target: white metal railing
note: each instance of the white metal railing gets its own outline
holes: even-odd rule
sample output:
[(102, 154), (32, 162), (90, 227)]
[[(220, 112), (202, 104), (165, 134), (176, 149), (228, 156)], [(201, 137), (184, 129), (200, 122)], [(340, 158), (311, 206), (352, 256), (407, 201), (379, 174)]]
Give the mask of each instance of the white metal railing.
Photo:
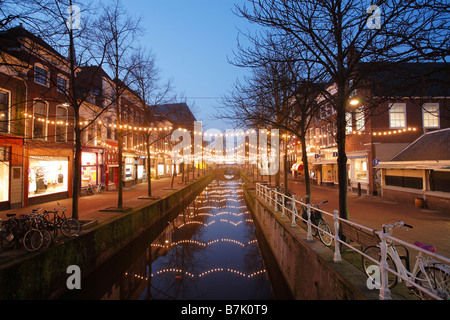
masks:
[[(296, 220), (300, 219), (306, 223), (307, 229), (307, 241), (313, 241), (312, 228), (320, 229), (311, 222), (311, 210), (320, 212), (333, 221), (333, 225), (334, 233), (330, 234), (325, 230), (320, 230), (333, 238), (334, 242), (334, 262), (338, 263), (342, 261), (340, 250), (340, 246), (344, 245), (372, 262), (379, 267), (380, 273), (380, 283), (377, 288), (380, 290), (379, 299), (384, 300), (391, 299), (390, 290), (388, 287), (388, 272), (392, 273), (408, 285), (421, 291), (435, 299), (443, 299), (415, 282), (413, 278), (409, 277), (410, 272), (402, 272), (394, 270), (388, 266), (387, 259), (388, 259), (387, 248), (389, 244), (394, 242), (416, 251), (428, 258), (443, 264), (447, 269), (450, 265), (450, 259), (439, 255), (414, 245), (393, 237), (383, 229), (382, 231), (378, 231), (351, 221), (339, 217), (337, 209), (330, 213), (316, 207), (311, 208), (310, 204), (303, 202), (304, 195), (298, 200), (294, 194), (288, 196), (274, 188), (262, 183), (256, 183), (256, 195), (270, 205), (274, 207), (275, 212), (281, 212), (282, 217), (286, 217), (291, 219), (291, 226), (296, 226)], [(367, 255), (356, 247), (340, 239), (339, 236), (340, 225), (344, 219), (345, 223), (363, 230), (369, 233), (373, 233), (377, 234), (380, 240), (379, 245), (381, 252), (381, 260), (376, 260)], [(302, 214), (306, 208), (307, 219), (302, 218)], [(450, 273), (450, 269), (447, 270), (447, 277)], [(301, 209), (299, 213), (298, 205)]]

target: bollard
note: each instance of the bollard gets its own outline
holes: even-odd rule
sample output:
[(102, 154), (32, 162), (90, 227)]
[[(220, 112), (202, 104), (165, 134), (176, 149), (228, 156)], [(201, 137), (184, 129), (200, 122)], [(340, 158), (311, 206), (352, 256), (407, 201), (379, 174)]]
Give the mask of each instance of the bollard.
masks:
[(334, 210), (334, 219), (335, 239), (335, 244), (334, 261), (335, 263), (342, 262), (340, 251), (340, 247), (339, 238), (340, 240), (339, 233), (339, 221), (338, 210)]
[(361, 183), (358, 182), (357, 188), (358, 196), (361, 196)]

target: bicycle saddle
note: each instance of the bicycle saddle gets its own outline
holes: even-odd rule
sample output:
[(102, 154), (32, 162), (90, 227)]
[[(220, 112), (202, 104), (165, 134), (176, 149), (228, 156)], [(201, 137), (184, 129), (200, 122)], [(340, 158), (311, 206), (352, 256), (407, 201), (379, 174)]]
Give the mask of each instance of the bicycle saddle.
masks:
[(436, 248), (434, 246), (430, 245), (423, 244), (417, 241), (414, 243), (416, 246), (431, 252), (435, 252), (436, 250)]

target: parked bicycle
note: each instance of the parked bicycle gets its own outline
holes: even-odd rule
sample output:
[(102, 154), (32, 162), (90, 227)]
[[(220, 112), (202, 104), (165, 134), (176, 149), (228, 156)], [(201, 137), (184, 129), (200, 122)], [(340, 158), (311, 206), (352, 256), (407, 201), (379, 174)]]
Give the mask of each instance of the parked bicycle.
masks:
[[(333, 238), (330, 226), (323, 218), (323, 213), (315, 209), (320, 209), (320, 205), (327, 203), (329, 201), (324, 201), (314, 205), (310, 205), (310, 218), (311, 222), (315, 227), (311, 228), (311, 232), (313, 236), (318, 235), (320, 240), (324, 245), (329, 246), (332, 244)], [(302, 205), (302, 218), (306, 221), (308, 221), (307, 207)]]
[(42, 245), (48, 245), (49, 235), (36, 228), (37, 224), (37, 217), (32, 217), (25, 214), (18, 217), (14, 214), (7, 214), (8, 219), (6, 220), (1, 219), (0, 237), (1, 241), (1, 246), (8, 249), (17, 248), (22, 244), (27, 251), (35, 251), (41, 249)]
[[(406, 285), (421, 299), (427, 299), (431, 297), (423, 291), (417, 288), (409, 282), (415, 283), (435, 295), (445, 300), (450, 299), (450, 266), (436, 260), (419, 251), (412, 271), (410, 271), (409, 264), (409, 254), (407, 248), (403, 246), (394, 245), (393, 241), (386, 239), (387, 249), (387, 255), (386, 260), (389, 269), (402, 276), (400, 277), (390, 271), (388, 274), (388, 288), (392, 288), (396, 286), (398, 282), (403, 280), (402, 278), (407, 279)], [(371, 258), (375, 261), (381, 261), (381, 250), (379, 245), (375, 246), (370, 246), (365, 249), (363, 253)], [(383, 224), (383, 232), (391, 235), (394, 227), (402, 228), (403, 227), (412, 228), (412, 226), (405, 224), (402, 220), (393, 224)], [(372, 277), (370, 266), (375, 264), (373, 261), (363, 255), (362, 260), (363, 267), (369, 277)], [(431, 252), (435, 252), (435, 247), (430, 245), (426, 245), (416, 241), (415, 246)], [(402, 246), (406, 251), (406, 255), (401, 256), (397, 249)], [(404, 260), (405, 264), (401, 261)]]
[(81, 228), (79, 221), (75, 219), (66, 217), (67, 207), (61, 206), (58, 201), (57, 203), (59, 205), (52, 210), (44, 211), (43, 216), (45, 219), (49, 230), (53, 232), (53, 238), (56, 238), (59, 230), (64, 236), (69, 237), (77, 236)]

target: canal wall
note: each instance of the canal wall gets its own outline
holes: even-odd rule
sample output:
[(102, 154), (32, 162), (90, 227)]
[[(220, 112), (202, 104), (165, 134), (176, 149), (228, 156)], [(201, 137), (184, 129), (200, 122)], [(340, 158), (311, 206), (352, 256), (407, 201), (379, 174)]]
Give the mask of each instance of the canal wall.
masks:
[(244, 192), (247, 204), (253, 215), (255, 221), (261, 229), (282, 274), (294, 298), (300, 300), (378, 300), (378, 290), (369, 290), (366, 285), (367, 276), (344, 259), (341, 263), (333, 263), (334, 252), (324, 245), (318, 240), (308, 241), (306, 231), (300, 226), (292, 227), (290, 220), (279, 213), (272, 210), (266, 202), (257, 199), (254, 188), (244, 187)]
[(66, 281), (71, 276), (67, 272), (68, 265), (76, 265), (80, 268), (82, 278), (84, 278), (132, 241), (145, 233), (147, 239), (155, 239), (166, 226), (168, 221), (173, 218), (199, 194), (214, 178), (214, 171), (204, 176), (184, 187), (171, 193), (157, 201), (134, 208), (129, 212), (120, 214), (104, 223), (99, 224), (77, 237), (51, 247), (44, 252), (37, 252), (4, 264), (0, 268), (0, 300), (15, 299), (55, 299), (61, 296), (67, 290)]

